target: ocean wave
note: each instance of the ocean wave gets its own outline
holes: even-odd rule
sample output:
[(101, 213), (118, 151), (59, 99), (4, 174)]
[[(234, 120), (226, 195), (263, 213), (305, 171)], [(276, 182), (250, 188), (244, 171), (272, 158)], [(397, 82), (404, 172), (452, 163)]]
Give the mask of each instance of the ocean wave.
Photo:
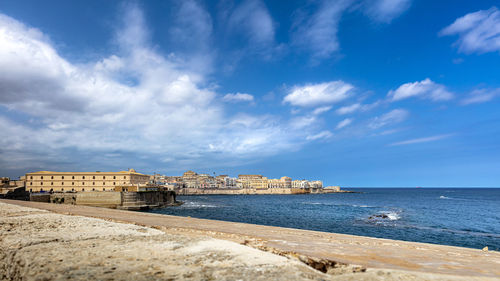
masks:
[(444, 196), (439, 196), (440, 199), (452, 199), (450, 197)]
[(399, 220), (401, 217), (398, 213), (394, 212), (390, 212), (386, 214), (390, 220), (394, 221), (395, 220)]
[(396, 221), (400, 219), (401, 219), (400, 212), (396, 211), (380, 211), (375, 214), (368, 217), (368, 220), (377, 223), (381, 223), (389, 221)]
[(365, 205), (347, 204), (340, 204), (330, 203), (312, 202), (303, 202), (300, 204), (309, 205), (315, 205), (332, 206), (347, 207), (351, 207), (368, 208), (377, 208), (374, 206)]
[(199, 202), (186, 202), (181, 206), (184, 208), (213, 208), (222, 207), (220, 206), (210, 204), (206, 204)]

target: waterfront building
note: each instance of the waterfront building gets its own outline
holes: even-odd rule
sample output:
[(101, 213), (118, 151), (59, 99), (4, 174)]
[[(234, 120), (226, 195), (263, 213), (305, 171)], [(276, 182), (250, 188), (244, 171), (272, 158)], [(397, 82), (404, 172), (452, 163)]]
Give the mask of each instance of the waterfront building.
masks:
[(137, 173), (133, 168), (127, 171), (113, 172), (64, 172), (42, 171), (30, 173), (27, 173), (25, 177), (26, 183), (26, 190), (33, 192), (48, 191), (60, 192), (71, 191), (75, 191), (79, 192), (86, 191), (110, 191), (119, 186), (133, 186), (147, 184), (150, 180), (150, 176), (145, 174)]
[(267, 177), (263, 177), (262, 175), (239, 175), (238, 177), (238, 181), (240, 184), (241, 188), (250, 189), (267, 189), (268, 187), (268, 181)]
[(323, 182), (319, 180), (314, 180), (316, 181), (309, 181), (309, 187), (312, 188), (323, 188)]
[(293, 181), (292, 182), (292, 187), (295, 188), (299, 188), (303, 189), (310, 188), (309, 183), (307, 180), (295, 180)]
[(183, 182), (185, 187), (190, 188), (196, 188), (199, 186), (198, 175), (198, 174), (192, 171), (188, 171), (183, 174), (182, 179)]

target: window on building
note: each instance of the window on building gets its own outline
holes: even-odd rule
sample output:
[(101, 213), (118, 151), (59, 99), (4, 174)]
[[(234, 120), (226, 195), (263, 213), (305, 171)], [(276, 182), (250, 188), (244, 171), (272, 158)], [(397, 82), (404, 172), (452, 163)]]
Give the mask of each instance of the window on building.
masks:
[(82, 176), (82, 179), (85, 179), (85, 176)]
[(43, 182), (41, 182), (41, 185), (43, 185)]
[(64, 185), (64, 182), (61, 182), (61, 185)]
[(82, 182), (82, 185), (85, 185), (85, 182)]
[(43, 176), (41, 176), (41, 179), (43, 179)]
[(113, 185), (115, 185), (115, 182), (113, 182)]
[(33, 176), (30, 176), (30, 179), (33, 179)]
[(95, 191), (95, 188), (93, 188), (92, 191)]
[(95, 176), (93, 176), (93, 179), (95, 179)]
[(82, 187), (82, 191), (85, 191), (84, 187), (83, 189)]
[(94, 182), (91, 184), (95, 185), (95, 182)]
[(75, 176), (72, 176), (72, 179), (75, 179)]
[(103, 191), (106, 191), (105, 187), (104, 189), (103, 187)]
[(124, 176), (123, 179), (126, 179), (126, 176)]
[(103, 185), (105, 185), (105, 182), (103, 182)]
[(52, 179), (55, 177), (51, 176), (51, 180)]
[(61, 191), (64, 191), (64, 188), (62, 188)]
[(103, 176), (103, 180), (104, 179), (107, 177)]
[(64, 176), (63, 176), (60, 178), (64, 179)]
[(53, 185), (53, 182), (51, 182), (51, 185)]
[(116, 179), (116, 176), (113, 176), (113, 179)]

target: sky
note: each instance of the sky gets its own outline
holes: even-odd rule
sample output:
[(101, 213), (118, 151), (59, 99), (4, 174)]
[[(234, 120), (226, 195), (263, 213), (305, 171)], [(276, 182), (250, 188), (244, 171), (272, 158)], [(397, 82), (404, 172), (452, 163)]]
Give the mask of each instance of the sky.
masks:
[(257, 0), (183, 1), (126, 1), (0, 0), (0, 175), (16, 178), (28, 172), (43, 170), (66, 171), (117, 171), (133, 168), (139, 172), (178, 175), (189, 169), (207, 174), (262, 174), (271, 178), (289, 176), (295, 179), (323, 180), (325, 185), (352, 187), (500, 187), (500, 4), (496, 1), (449, 0), (445, 1), (406, 0), (270, 1)]

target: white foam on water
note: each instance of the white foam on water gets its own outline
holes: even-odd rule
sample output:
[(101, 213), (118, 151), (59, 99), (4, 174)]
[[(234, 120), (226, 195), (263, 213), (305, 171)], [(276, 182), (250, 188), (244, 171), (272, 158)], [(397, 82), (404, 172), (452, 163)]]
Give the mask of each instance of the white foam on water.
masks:
[(205, 204), (198, 202), (187, 202), (181, 206), (185, 207), (183, 208), (212, 208), (221, 207), (219, 206), (209, 204)]
[(395, 220), (399, 220), (401, 218), (398, 213), (394, 212), (390, 212), (386, 213), (386, 214), (389, 219), (393, 221)]
[(452, 199), (450, 198), (445, 196), (441, 196), (438, 198), (443, 199)]

